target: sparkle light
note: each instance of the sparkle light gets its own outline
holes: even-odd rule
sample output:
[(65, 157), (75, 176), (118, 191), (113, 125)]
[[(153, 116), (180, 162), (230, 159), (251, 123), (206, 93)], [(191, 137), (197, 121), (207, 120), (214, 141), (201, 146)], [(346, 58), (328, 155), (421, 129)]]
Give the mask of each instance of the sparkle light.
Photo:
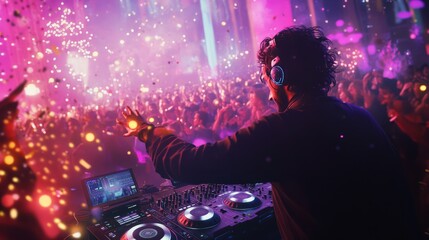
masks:
[(10, 149), (14, 149), (16, 147), (16, 143), (12, 141), (10, 142), (9, 142), (8, 146)]
[(85, 140), (89, 142), (93, 142), (95, 139), (95, 135), (93, 133), (89, 132), (85, 134)]
[(44, 55), (42, 52), (38, 52), (36, 55), (36, 59), (41, 60), (39, 59), (43, 59)]
[(81, 238), (82, 235), (81, 232), (77, 231), (78, 232), (74, 232), (72, 235), (73, 238), (77, 239)]
[(12, 165), (14, 162), (14, 157), (10, 155), (6, 155), (4, 159), (4, 163), (7, 165)]
[(35, 96), (39, 94), (40, 93), (40, 89), (34, 84), (29, 84), (25, 87), (24, 91), (27, 96)]
[(61, 222), (60, 222), (56, 225), (62, 230), (66, 230), (67, 228), (65, 224)]
[(32, 202), (33, 199), (32, 198), (30, 195), (26, 195), (25, 198), (28, 202)]
[(18, 213), (17, 209), (13, 208), (10, 210), (10, 218), (12, 219), (16, 219), (18, 217)]
[[(94, 35), (85, 30), (85, 23), (81, 21), (75, 21), (76, 13), (69, 8), (65, 8), (61, 13), (60, 19), (56, 21), (48, 21), (44, 35), (46, 39), (45, 42), (49, 44), (53, 41), (58, 40), (62, 40), (61, 44), (65, 51), (72, 50), (77, 50), (78, 53), (85, 57), (90, 58), (91, 53), (88, 49), (91, 45), (90, 43)], [(53, 45), (51, 49), (55, 54), (59, 54), (61, 51), (57, 46)], [(86, 16), (85, 18), (86, 22), (89, 22), (89, 18)], [(57, 9), (60, 11), (62, 9)]]
[(9, 208), (14, 204), (14, 199), (12, 195), (11, 194), (7, 194), (2, 197), (1, 202), (4, 207)]
[(425, 92), (427, 90), (427, 86), (423, 84), (421, 85), (420, 85), (419, 89), (421, 92)]
[(131, 129), (136, 129), (138, 125), (137, 121), (133, 120), (130, 120), (128, 123), (128, 127)]
[(42, 195), (39, 199), (39, 203), (42, 207), (46, 208), (50, 206), (51, 206), (52, 202), (52, 200), (50, 196), (46, 195)]
[(91, 165), (83, 159), (82, 158), (79, 162), (80, 166), (81, 165), (86, 169), (90, 169), (91, 167)]

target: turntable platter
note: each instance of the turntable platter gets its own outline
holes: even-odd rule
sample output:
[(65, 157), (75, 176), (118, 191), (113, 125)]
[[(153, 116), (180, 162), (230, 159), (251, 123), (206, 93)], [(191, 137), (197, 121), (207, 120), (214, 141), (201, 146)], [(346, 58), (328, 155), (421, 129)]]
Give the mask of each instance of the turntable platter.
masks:
[(145, 223), (143, 224), (139, 224), (133, 227), (126, 232), (121, 238), (121, 240), (173, 240), (175, 239), (171, 232), (165, 225), (158, 223)]
[(247, 191), (236, 191), (231, 193), (224, 199), (223, 203), (228, 207), (235, 210), (246, 210), (258, 208), (262, 203), (260, 199), (256, 197), (251, 193)]
[(220, 222), (220, 218), (219, 215), (214, 212), (213, 209), (207, 206), (194, 206), (183, 211), (178, 215), (177, 220), (182, 226), (193, 229), (201, 229), (210, 228), (215, 226)]

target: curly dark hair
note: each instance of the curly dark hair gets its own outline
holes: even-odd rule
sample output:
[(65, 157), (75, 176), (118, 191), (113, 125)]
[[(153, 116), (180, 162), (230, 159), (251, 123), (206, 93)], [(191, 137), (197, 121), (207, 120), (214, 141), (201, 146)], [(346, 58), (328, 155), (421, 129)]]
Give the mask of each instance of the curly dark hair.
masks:
[[(283, 69), (285, 73), (285, 83), (289, 89), (298, 92), (310, 92), (314, 91), (327, 93), (331, 87), (336, 86), (335, 73), (338, 72), (336, 59), (338, 55), (336, 50), (332, 48), (332, 42), (325, 36), (320, 27), (293, 26), (285, 28), (279, 32), (272, 38), (265, 38), (260, 44), (260, 48), (257, 55), (258, 63), (271, 67), (271, 60), (277, 56), (281, 59), (279, 64)], [(274, 39), (275, 41), (275, 47), (269, 43)]]

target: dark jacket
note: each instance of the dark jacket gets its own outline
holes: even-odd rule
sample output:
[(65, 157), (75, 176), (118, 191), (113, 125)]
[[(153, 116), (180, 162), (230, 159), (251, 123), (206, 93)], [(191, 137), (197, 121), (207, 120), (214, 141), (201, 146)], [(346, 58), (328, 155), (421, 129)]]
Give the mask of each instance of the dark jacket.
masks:
[(271, 182), (273, 190), (273, 203), (280, 232), (283, 239), (417, 239), (417, 227), (411, 202), (405, 183), (397, 155), (385, 134), (367, 111), (362, 108), (343, 103), (336, 99), (323, 96), (299, 102), (295, 108), (269, 115), (256, 122), (250, 127), (241, 129), (233, 135), (222, 140), (196, 147), (172, 135), (161, 137), (155, 136), (147, 142), (147, 149), (155, 165), (156, 170), (164, 177), (191, 183), (226, 183)]

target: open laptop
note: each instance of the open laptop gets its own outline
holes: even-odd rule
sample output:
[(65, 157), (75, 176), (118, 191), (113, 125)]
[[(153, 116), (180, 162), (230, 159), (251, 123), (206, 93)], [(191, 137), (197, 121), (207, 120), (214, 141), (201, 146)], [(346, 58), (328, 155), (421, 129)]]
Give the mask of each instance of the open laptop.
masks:
[(90, 209), (97, 207), (101, 208), (103, 211), (110, 210), (113, 208), (118, 207), (138, 199), (140, 196), (139, 189), (132, 169), (127, 169), (119, 171), (83, 179), (82, 182), (84, 192), (87, 203)]

